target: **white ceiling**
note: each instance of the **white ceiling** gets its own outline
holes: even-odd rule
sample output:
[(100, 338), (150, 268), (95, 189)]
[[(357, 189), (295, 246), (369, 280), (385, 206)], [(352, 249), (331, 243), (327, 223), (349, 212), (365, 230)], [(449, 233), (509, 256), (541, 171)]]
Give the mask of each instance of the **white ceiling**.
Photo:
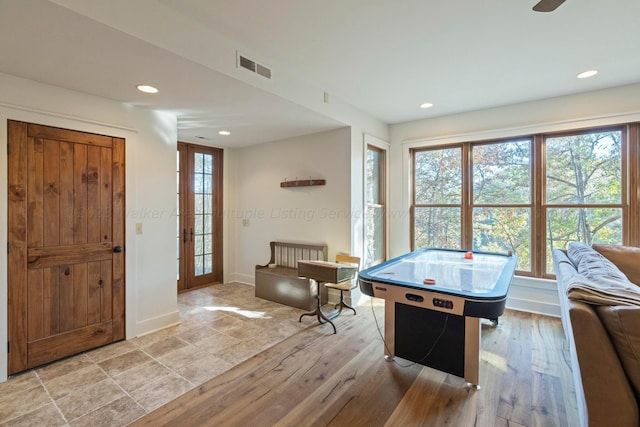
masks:
[[(553, 13), (544, 14), (531, 11), (536, 0), (147, 0), (0, 0), (0, 72), (178, 114), (180, 140), (203, 142), (198, 135), (219, 146), (246, 146), (344, 126), (340, 114), (326, 110), (313, 94), (320, 90), (383, 122), (390, 124), (640, 82), (640, 55), (636, 54), (640, 39), (640, 0), (568, 0)], [(273, 69), (273, 82), (264, 82), (238, 72), (234, 64), (236, 49)], [(154, 97), (135, 91), (135, 84), (152, 83), (161, 89)], [(601, 72), (594, 78), (578, 81), (575, 74), (593, 67)], [(431, 110), (419, 109), (419, 103), (433, 102)], [(225, 128), (233, 135), (223, 138), (216, 133)]]

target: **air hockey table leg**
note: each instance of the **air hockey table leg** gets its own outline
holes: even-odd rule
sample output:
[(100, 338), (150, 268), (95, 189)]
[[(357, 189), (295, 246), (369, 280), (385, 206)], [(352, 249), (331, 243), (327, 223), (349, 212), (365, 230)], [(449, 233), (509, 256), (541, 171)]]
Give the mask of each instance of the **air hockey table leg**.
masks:
[(476, 390), (480, 390), (479, 379), (480, 349), (481, 327), (479, 318), (466, 316), (465, 319), (465, 329), (464, 374), (464, 378), (469, 388)]
[(384, 348), (384, 357), (386, 361), (390, 362), (394, 360), (395, 352), (395, 302), (391, 301), (385, 300), (384, 305), (385, 303), (384, 340), (385, 341)]

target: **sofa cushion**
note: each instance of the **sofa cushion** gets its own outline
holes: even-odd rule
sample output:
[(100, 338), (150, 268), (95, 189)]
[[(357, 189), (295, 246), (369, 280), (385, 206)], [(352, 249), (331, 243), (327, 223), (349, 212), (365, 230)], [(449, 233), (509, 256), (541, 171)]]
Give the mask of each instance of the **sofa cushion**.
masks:
[(640, 307), (628, 306), (600, 306), (596, 308), (598, 315), (609, 334), (621, 362), (638, 398), (640, 398)]
[(571, 242), (567, 248), (567, 254), (569, 258), (574, 264), (578, 273), (592, 280), (598, 281), (604, 278), (608, 280), (619, 280), (625, 282), (629, 280), (615, 264), (591, 247), (581, 242)]
[(577, 270), (574, 274), (564, 274), (565, 287), (568, 298), (596, 305), (640, 305), (640, 288), (628, 280), (624, 274), (610, 261), (587, 245), (579, 242), (572, 242), (567, 249), (567, 254)]
[(629, 280), (640, 287), (640, 248), (617, 245), (607, 245), (595, 244), (591, 247), (604, 256), (618, 267), (620, 271), (624, 273)]

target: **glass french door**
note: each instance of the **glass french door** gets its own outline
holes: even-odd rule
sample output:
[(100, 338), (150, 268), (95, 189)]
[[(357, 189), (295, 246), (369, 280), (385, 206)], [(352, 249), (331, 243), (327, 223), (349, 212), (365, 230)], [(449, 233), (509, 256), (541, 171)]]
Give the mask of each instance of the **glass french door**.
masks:
[(178, 143), (177, 160), (177, 259), (177, 280), (178, 292), (201, 286), (222, 282), (222, 150), (214, 148), (182, 143)]

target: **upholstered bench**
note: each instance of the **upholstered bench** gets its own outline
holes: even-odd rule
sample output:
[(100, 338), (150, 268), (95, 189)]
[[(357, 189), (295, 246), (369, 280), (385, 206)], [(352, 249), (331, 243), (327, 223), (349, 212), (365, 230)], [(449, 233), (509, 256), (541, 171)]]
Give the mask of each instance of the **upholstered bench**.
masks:
[[(316, 308), (317, 283), (310, 279), (298, 276), (297, 264), (299, 260), (327, 260), (327, 245), (319, 245), (272, 241), (270, 245), (271, 258), (266, 265), (256, 265), (255, 270), (255, 297), (265, 299), (286, 305), (306, 310), (312, 310)], [(327, 289), (323, 286), (321, 290), (321, 301), (324, 305), (327, 300)]]

